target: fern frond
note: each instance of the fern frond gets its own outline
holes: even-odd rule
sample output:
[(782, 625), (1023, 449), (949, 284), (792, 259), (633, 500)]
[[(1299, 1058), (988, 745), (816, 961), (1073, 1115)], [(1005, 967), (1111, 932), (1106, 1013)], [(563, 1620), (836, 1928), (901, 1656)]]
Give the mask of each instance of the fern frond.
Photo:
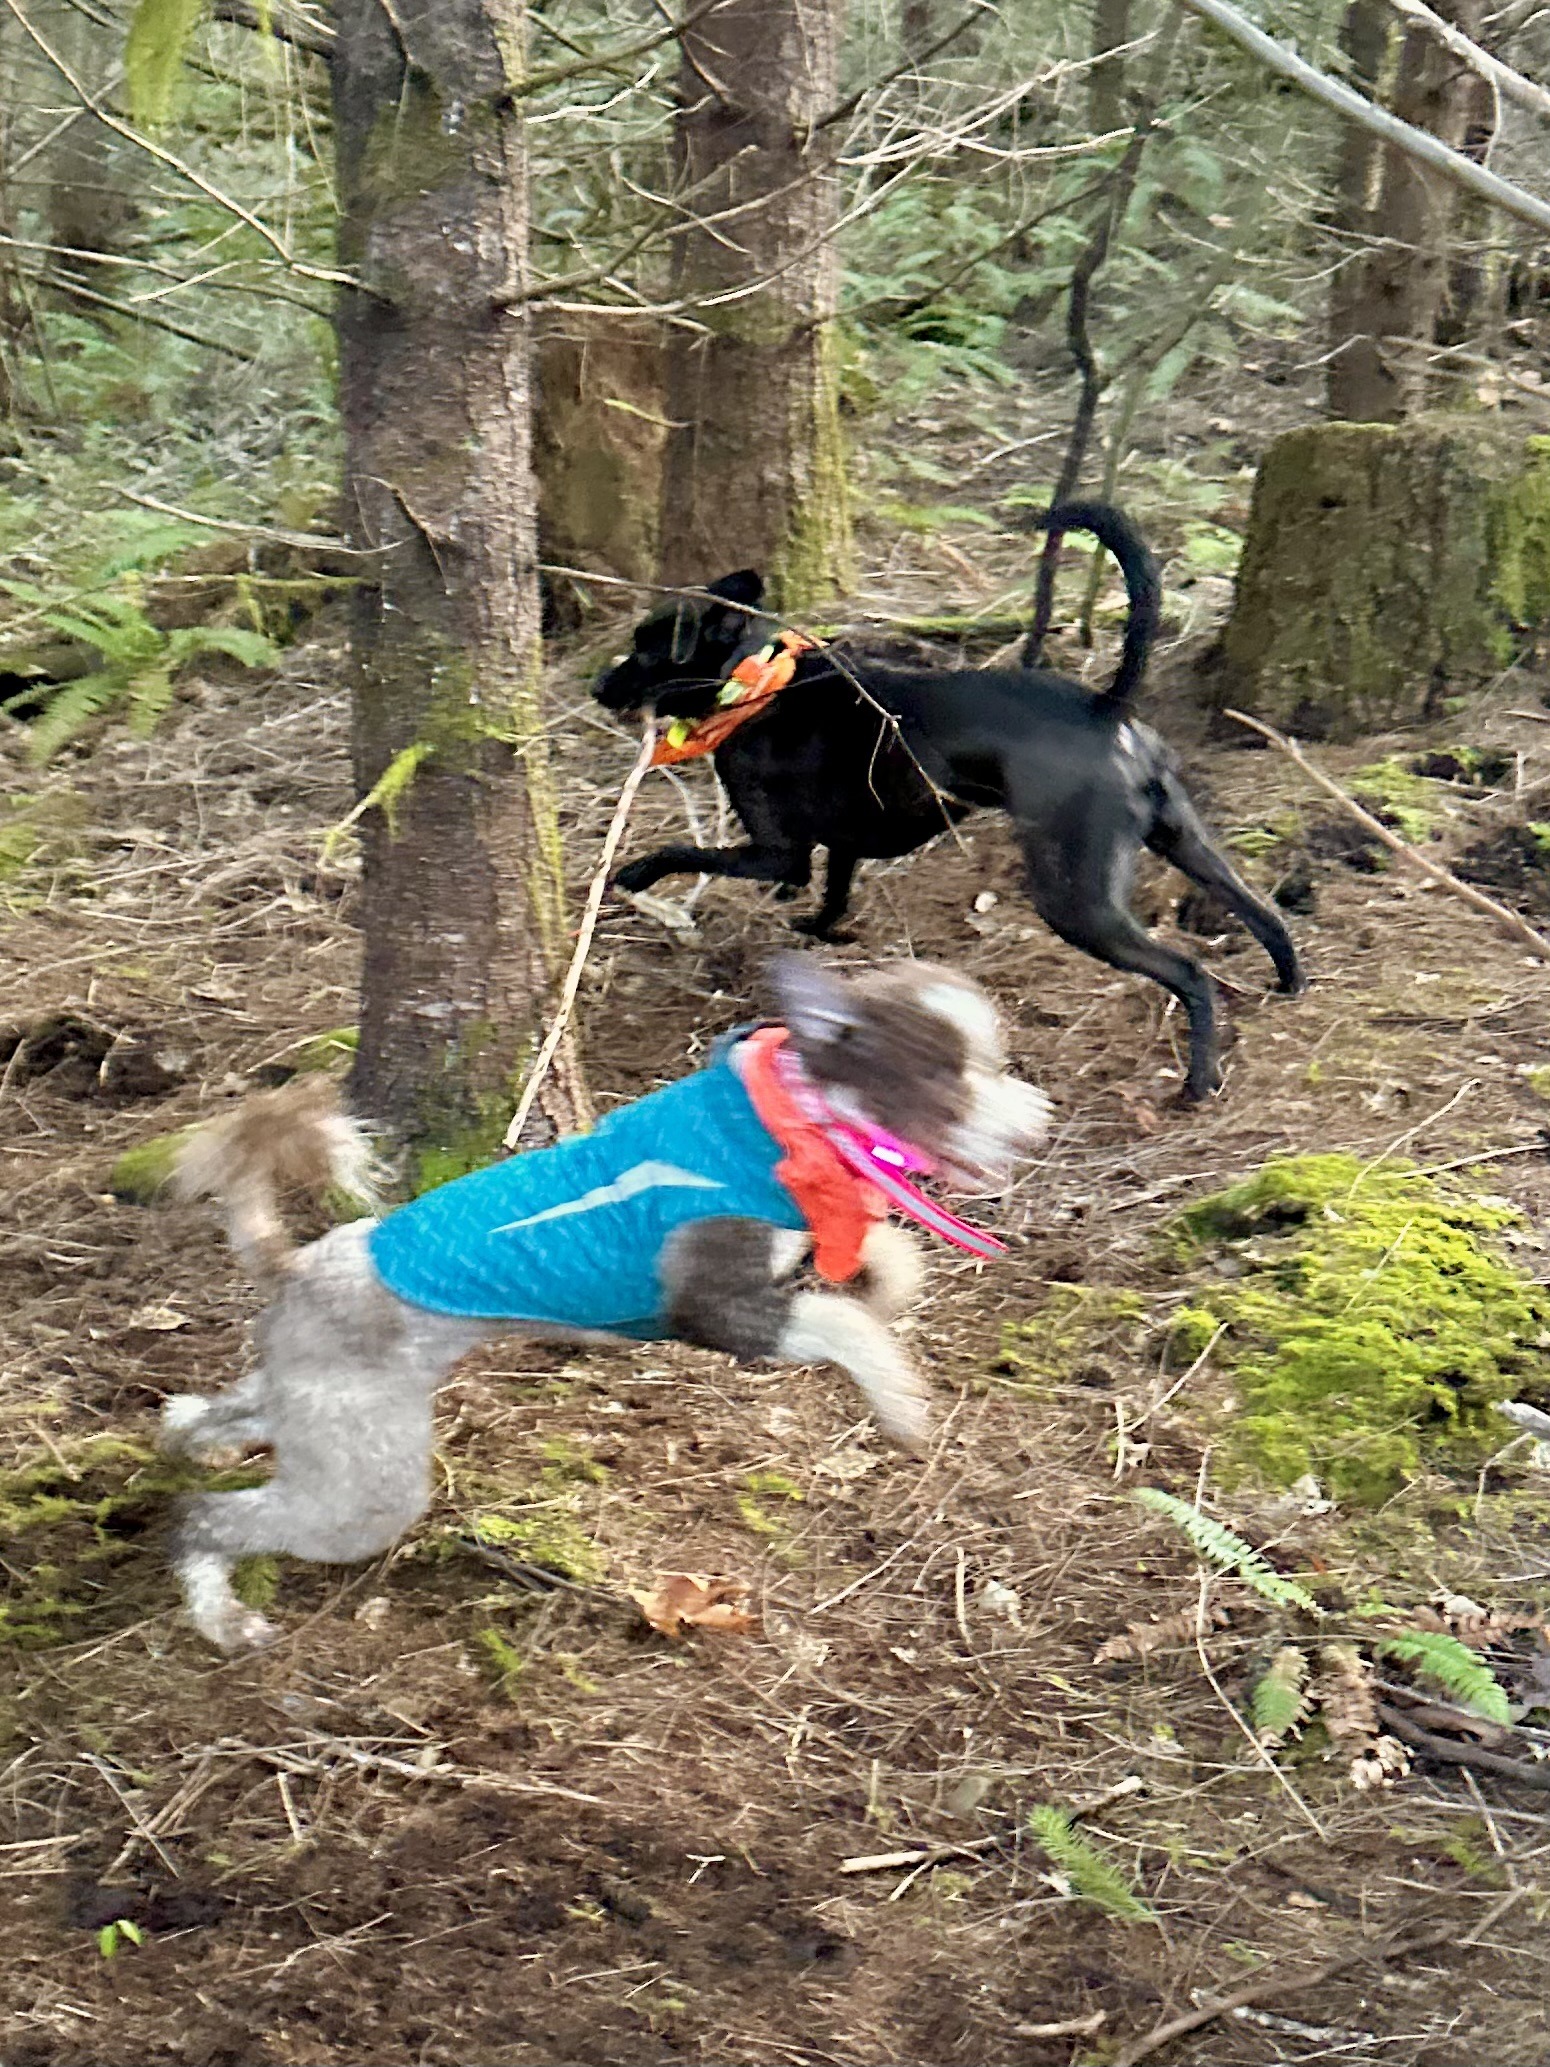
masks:
[(1281, 1744), (1291, 1732), (1298, 1731), (1310, 1712), (1311, 1702), (1307, 1687), (1309, 1667), (1306, 1655), (1298, 1646), (1285, 1646), (1278, 1650), (1268, 1669), (1255, 1685), (1251, 1697), (1252, 1715), (1255, 1731), (1261, 1743), (1268, 1747)]
[(62, 687), (51, 699), (42, 714), (30, 724), (28, 732), (28, 756), (34, 764), (43, 764), (121, 697), (126, 686), (120, 670), (94, 672)]
[(1383, 1636), (1376, 1641), (1379, 1651), (1400, 1660), (1443, 1688), (1455, 1702), (1490, 1721), (1505, 1725), (1512, 1720), (1506, 1694), (1483, 1659), (1467, 1645), (1443, 1630), (1414, 1630)]
[(1203, 1561), (1235, 1574), (1266, 1600), (1277, 1606), (1293, 1606), (1313, 1615), (1321, 1613), (1316, 1602), (1304, 1588), (1276, 1572), (1256, 1549), (1231, 1529), (1160, 1488), (1141, 1488), (1134, 1494), (1137, 1501), (1174, 1522)]
[(271, 639), (257, 631), (241, 627), (219, 626), (195, 626), (172, 634), (172, 650), (175, 663), (202, 652), (220, 652), (250, 668), (274, 666), (280, 658), (279, 649)]
[(1380, 1733), (1371, 1664), (1352, 1643), (1325, 1644), (1319, 1652), (1319, 1667), (1312, 1692), (1333, 1745), (1352, 1753), (1366, 1753)]
[[(1145, 1657), (1166, 1645), (1192, 1643), (1197, 1633), (1199, 1619), (1196, 1608), (1191, 1607), (1155, 1621), (1129, 1623), (1125, 1633), (1107, 1640), (1094, 1655), (1094, 1665)], [(1216, 1603), (1209, 1603), (1205, 1611), (1206, 1627), (1221, 1628), (1231, 1625), (1227, 1610)]]
[(1126, 1922), (1155, 1922), (1155, 1913), (1110, 1860), (1074, 1829), (1068, 1816), (1053, 1805), (1043, 1804), (1029, 1811), (1029, 1827), (1046, 1853), (1070, 1885), (1075, 1896)]
[(129, 720), (132, 732), (146, 738), (153, 732), (173, 700), (174, 688), (170, 670), (165, 665), (145, 667), (137, 671), (128, 684)]

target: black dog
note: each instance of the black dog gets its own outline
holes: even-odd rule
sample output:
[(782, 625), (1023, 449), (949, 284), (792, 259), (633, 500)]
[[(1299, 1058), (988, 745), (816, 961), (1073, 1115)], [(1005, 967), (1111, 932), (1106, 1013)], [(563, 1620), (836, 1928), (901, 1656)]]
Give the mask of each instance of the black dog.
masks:
[[(898, 668), (825, 647), (800, 653), (792, 680), (714, 750), (717, 773), (751, 839), (739, 848), (663, 847), (618, 872), (620, 889), (641, 892), (672, 872), (714, 873), (801, 888), (811, 880), (813, 847), (829, 850), (822, 908), (801, 929), (826, 938), (845, 912), (857, 860), (909, 853), (977, 805), (1001, 807), (1012, 816), (1025, 858), (1030, 896), (1040, 915), (1061, 938), (1114, 967), (1148, 976), (1178, 997), (1188, 1013), (1191, 1052), (1184, 1096), (1198, 1100), (1220, 1087), (1212, 983), (1196, 962), (1150, 937), (1127, 906), (1137, 854), (1145, 844), (1236, 913), (1270, 955), (1285, 993), (1305, 987), (1296, 949), (1281, 915), (1245, 884), (1209, 838), (1162, 738), (1126, 715), (1160, 623), (1160, 587), (1155, 563), (1131, 520), (1109, 505), (1071, 502), (1047, 512), (1044, 529), (1090, 531), (1115, 556), (1124, 574), (1130, 605), (1120, 667), (1101, 695), (1046, 669), (936, 670)], [(759, 614), (763, 579), (748, 569), (710, 584), (707, 600), (684, 600), (654, 611), (633, 632), (633, 650), (601, 674), (593, 693), (610, 710), (699, 722), (712, 714), (733, 668), (772, 639), (776, 621)]]

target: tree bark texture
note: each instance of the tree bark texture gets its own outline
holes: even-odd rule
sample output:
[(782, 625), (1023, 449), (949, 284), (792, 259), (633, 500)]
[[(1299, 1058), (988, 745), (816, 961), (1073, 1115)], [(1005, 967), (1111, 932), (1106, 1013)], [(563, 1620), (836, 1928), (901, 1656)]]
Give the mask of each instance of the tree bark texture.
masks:
[[(537, 340), (538, 404), (534, 419), (540, 548), (543, 560), (649, 584), (658, 566), (664, 444), (667, 431), (663, 337), (659, 327), (601, 310), (552, 316), (541, 324)], [(548, 589), (558, 611), (564, 597), (572, 597), (566, 621), (575, 621), (573, 583), (551, 574)]]
[(410, 747), (424, 754), (394, 803), (364, 819), (364, 964), (360, 1043), (352, 1086), (358, 1105), (419, 1145), (422, 1182), (479, 1161), (499, 1139), (563, 946), (563, 883), (542, 719), (534, 491), (530, 444), (530, 321), (523, 299), (528, 224), (523, 138), (514, 91), (522, 70), (522, 0), (339, 0), (332, 78), (341, 203), (340, 257), (361, 283), (342, 292), (338, 315), (347, 526), (353, 542), (373, 554), (356, 594), (352, 642), (355, 778), (365, 795)]
[(1131, 0), (1092, 0), (1092, 50), (1095, 61), (1089, 72), (1088, 126), (1098, 135), (1120, 128), (1124, 120), (1125, 59), (1105, 56), (1130, 41)]
[(1304, 426), (1273, 441), (1260, 464), (1215, 699), (1307, 737), (1350, 739), (1436, 715), (1450, 696), (1476, 687), (1526, 652), (1550, 618), (1550, 449), (1500, 420), (1477, 413), (1429, 415), (1399, 426), (1337, 422)]
[(826, 133), (811, 125), (836, 100), (838, 8), (834, 0), (730, 0), (683, 38), (674, 167), (685, 221), (673, 249), (673, 297), (689, 304), (690, 323), (673, 328), (668, 377), (669, 436), (663, 493), (662, 566), (665, 580), (698, 583), (745, 564), (764, 571), (777, 606), (789, 609), (848, 585), (850, 542), (832, 324), (839, 280), (832, 240), (840, 191)]
[[(1340, 228), (1371, 243), (1369, 248), (1342, 268), (1331, 291), (1328, 402), (1330, 415), (1350, 422), (1399, 422), (1420, 409), (1427, 398), (1430, 348), (1444, 309), (1449, 280), (1449, 245), (1458, 203), (1451, 181), (1392, 146), (1347, 132), (1342, 136), (1339, 170)], [(1400, 117), (1456, 149), (1464, 144), (1476, 103), (1473, 73), (1425, 32), (1400, 29), (1380, 0), (1352, 0), (1342, 35), (1358, 81)], [(1485, 0), (1439, 0), (1438, 12), (1476, 38)]]

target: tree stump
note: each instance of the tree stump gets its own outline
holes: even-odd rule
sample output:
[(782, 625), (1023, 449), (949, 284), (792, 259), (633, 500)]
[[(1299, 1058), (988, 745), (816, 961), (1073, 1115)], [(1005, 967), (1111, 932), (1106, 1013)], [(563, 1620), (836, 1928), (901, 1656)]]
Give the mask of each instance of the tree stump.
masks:
[(1523, 654), (1533, 631), (1550, 620), (1550, 438), (1527, 438), (1485, 417), (1433, 416), (1402, 425), (1325, 423), (1293, 431), (1272, 443), (1260, 466), (1215, 697), (1308, 738), (1349, 738), (1428, 717)]
[(664, 447), (668, 428), (665, 400), (665, 348), (660, 328), (649, 321), (600, 312), (552, 318), (539, 326), (534, 462), (538, 479), (540, 548), (543, 560), (642, 582), (653, 581), (657, 571)]

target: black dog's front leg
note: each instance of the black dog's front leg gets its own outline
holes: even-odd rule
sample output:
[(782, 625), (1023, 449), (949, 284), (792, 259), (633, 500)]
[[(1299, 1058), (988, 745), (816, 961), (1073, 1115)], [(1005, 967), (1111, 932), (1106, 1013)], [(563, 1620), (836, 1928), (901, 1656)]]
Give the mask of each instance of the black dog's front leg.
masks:
[(852, 881), (860, 857), (850, 849), (831, 847), (828, 854), (824, 893), (819, 909), (809, 917), (793, 922), (793, 929), (821, 940), (835, 941), (848, 937), (837, 934), (835, 930), (848, 908)]
[(658, 1259), (668, 1322), (680, 1339), (748, 1359), (775, 1358), (801, 1364), (833, 1362), (858, 1382), (883, 1432), (907, 1450), (923, 1449), (929, 1424), (924, 1391), (916, 1372), (887, 1327), (859, 1301), (836, 1293), (793, 1289), (788, 1275), (808, 1246), (804, 1238), (755, 1220), (729, 1217), (690, 1223), (672, 1234)]
[(740, 848), (705, 849), (687, 845), (670, 845), (656, 850), (619, 870), (613, 878), (615, 887), (629, 894), (648, 890), (664, 877), (673, 873), (705, 874), (778, 883), (800, 890), (811, 879), (811, 850), (753, 845)]

